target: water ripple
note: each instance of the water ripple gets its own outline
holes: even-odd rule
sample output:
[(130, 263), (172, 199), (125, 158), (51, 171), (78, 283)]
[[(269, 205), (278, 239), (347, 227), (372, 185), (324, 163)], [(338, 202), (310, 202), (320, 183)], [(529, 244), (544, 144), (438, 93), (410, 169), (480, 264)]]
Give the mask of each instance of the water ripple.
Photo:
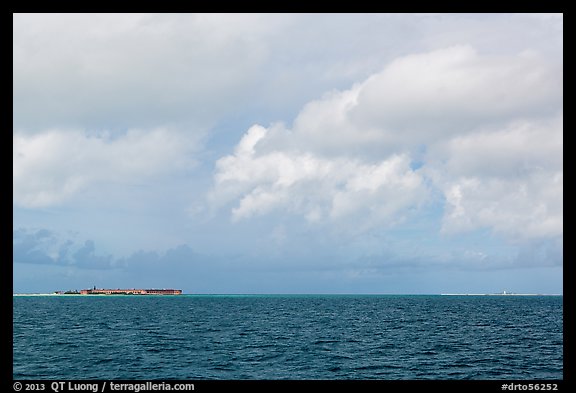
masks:
[(18, 379), (154, 379), (159, 378), (196, 379), (561, 379), (563, 375), (562, 297), (532, 297), (528, 298), (411, 296), (247, 296), (113, 297), (13, 297), (13, 335), (14, 347), (13, 378)]

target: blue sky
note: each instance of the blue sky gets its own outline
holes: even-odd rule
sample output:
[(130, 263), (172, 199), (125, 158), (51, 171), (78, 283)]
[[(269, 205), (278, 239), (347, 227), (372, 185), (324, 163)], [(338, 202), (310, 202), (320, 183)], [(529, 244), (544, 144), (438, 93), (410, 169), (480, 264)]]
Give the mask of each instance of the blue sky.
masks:
[(92, 287), (178, 287), (189, 293), (387, 293), (510, 292), (562, 293), (563, 239), (563, 16), (554, 14), (15, 14), (13, 42), (13, 280), (15, 292), (45, 292)]

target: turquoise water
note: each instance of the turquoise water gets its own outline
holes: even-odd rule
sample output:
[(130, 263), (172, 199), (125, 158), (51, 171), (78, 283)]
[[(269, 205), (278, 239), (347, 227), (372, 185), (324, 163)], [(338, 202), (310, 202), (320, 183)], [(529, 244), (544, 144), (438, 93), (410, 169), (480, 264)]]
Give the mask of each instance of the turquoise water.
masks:
[(562, 296), (437, 296), (337, 295), (193, 295), (171, 296), (64, 296), (14, 296), (13, 301), (13, 379), (395, 379), (563, 379)]

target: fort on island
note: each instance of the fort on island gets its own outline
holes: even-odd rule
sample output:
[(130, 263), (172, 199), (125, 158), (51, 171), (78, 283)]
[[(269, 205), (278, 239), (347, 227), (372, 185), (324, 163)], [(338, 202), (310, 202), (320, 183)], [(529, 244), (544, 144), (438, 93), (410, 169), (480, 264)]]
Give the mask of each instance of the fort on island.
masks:
[(182, 290), (178, 289), (138, 289), (134, 288), (130, 289), (100, 289), (95, 287), (91, 289), (83, 289), (79, 291), (56, 291), (55, 294), (69, 294), (92, 295), (178, 295), (182, 294)]

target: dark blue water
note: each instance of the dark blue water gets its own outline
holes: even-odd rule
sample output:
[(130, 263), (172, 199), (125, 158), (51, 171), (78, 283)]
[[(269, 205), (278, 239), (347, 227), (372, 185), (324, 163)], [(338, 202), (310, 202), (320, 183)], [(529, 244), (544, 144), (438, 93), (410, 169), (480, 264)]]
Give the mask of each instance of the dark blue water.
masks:
[(13, 298), (13, 378), (18, 379), (364, 379), (563, 379), (562, 297), (478, 296), (215, 296), (64, 296), (18, 296)]

